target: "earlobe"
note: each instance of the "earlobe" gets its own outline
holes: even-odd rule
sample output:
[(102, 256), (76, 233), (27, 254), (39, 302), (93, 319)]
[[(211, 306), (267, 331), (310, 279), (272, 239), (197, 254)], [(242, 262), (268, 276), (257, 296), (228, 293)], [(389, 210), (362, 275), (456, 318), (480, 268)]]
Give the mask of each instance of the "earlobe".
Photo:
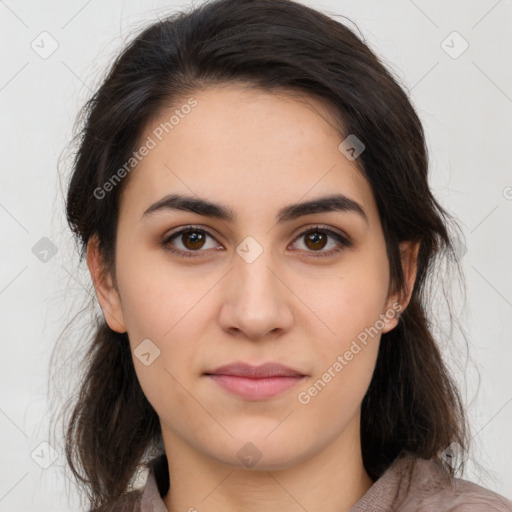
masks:
[(382, 330), (383, 334), (388, 332), (394, 329), (398, 324), (400, 315), (403, 309), (398, 301), (394, 301), (388, 306), (386, 310), (383, 314), (385, 324)]
[[(404, 278), (406, 289), (400, 293), (390, 297), (387, 304), (386, 315), (386, 324), (382, 332), (385, 333), (390, 331), (398, 325), (399, 317), (406, 308), (410, 300), (416, 279), (419, 247), (419, 242), (405, 241), (400, 243), (399, 247)], [(387, 317), (393, 310), (395, 314), (390, 318)]]
[(106, 321), (110, 328), (115, 331), (121, 333), (126, 332), (126, 329), (119, 294), (113, 283), (112, 277), (105, 267), (102, 260), (97, 237), (93, 236), (88, 240), (87, 251), (87, 263), (93, 282), (97, 298), (103, 311)]

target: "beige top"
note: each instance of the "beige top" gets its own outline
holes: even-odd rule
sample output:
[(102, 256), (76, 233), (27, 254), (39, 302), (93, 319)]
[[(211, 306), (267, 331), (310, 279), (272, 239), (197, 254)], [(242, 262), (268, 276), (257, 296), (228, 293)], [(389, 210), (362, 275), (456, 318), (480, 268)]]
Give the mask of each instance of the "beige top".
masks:
[[(412, 455), (407, 455), (396, 460), (349, 511), (352, 512), (485, 512), (489, 511), (512, 512), (512, 502), (504, 497), (474, 483), (451, 476), (440, 463), (430, 459), (422, 459)], [(145, 487), (130, 492), (121, 497), (116, 503), (104, 508), (97, 512), (168, 512), (162, 498), (169, 490), (169, 479), (166, 456), (163, 454), (152, 461)]]

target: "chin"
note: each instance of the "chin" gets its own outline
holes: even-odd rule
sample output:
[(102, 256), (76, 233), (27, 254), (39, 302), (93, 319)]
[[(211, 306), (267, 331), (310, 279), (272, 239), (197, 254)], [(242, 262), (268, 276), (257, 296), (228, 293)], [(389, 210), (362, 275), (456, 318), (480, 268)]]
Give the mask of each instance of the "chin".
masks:
[[(277, 436), (272, 439), (275, 432), (268, 436), (270, 429), (264, 429), (264, 432), (257, 436), (242, 435), (238, 436), (234, 432), (233, 434), (236, 439), (233, 439), (230, 447), (226, 447), (222, 452), (215, 451), (215, 452), (210, 451), (210, 456), (226, 466), (238, 469), (246, 469), (254, 471), (259, 471), (282, 470), (287, 469), (307, 459), (311, 450), (304, 450), (304, 446), (301, 446), (300, 452), (297, 448), (297, 444), (289, 435), (284, 437)], [(284, 442), (287, 436), (288, 442)]]

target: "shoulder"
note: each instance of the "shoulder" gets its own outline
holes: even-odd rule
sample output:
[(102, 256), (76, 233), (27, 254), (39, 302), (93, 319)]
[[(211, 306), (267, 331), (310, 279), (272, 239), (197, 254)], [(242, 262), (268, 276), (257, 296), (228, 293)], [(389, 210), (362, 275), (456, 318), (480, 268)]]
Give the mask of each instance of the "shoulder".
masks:
[(124, 494), (114, 501), (110, 503), (106, 504), (101, 507), (93, 509), (89, 512), (140, 512), (141, 508), (141, 502), (143, 494), (143, 489), (136, 489)]
[(447, 471), (440, 462), (411, 456), (407, 456), (409, 470), (407, 477), (402, 479), (397, 498), (400, 504), (396, 512), (428, 511), (445, 512), (494, 511), (501, 512), (512, 512), (512, 502), (506, 498), (492, 491), (477, 484), (461, 478), (456, 478)]

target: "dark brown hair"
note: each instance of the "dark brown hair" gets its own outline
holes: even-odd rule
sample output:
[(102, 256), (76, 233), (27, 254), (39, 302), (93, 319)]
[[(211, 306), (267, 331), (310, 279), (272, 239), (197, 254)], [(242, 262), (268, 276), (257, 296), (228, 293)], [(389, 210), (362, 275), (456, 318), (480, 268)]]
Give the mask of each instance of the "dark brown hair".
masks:
[[(95, 192), (131, 157), (147, 124), (162, 111), (180, 100), (214, 84), (235, 83), (247, 85), (261, 91), (287, 91), (308, 95), (329, 103), (339, 122), (340, 140), (353, 133), (366, 145), (356, 163), (374, 191), (385, 237), (393, 291), (404, 291), (405, 283), (400, 262), (399, 241), (419, 241), (418, 271), (411, 299), (396, 328), (383, 335), (373, 378), (362, 403), (361, 434), (363, 461), (369, 476), (376, 480), (397, 456), (407, 451), (424, 458), (434, 458), (453, 441), (467, 449), (466, 419), (460, 398), (436, 345), (427, 314), (430, 298), (425, 289), (440, 257), (455, 255), (448, 229), (452, 219), (433, 197), (428, 182), (428, 157), (423, 127), (399, 80), (384, 66), (366, 43), (345, 25), (309, 7), (287, 0), (220, 0), (208, 2), (188, 12), (176, 13), (145, 28), (118, 56), (100, 87), (84, 107), (67, 198), (67, 220), (79, 243), (83, 260), (89, 238), (96, 236), (107, 269), (115, 276), (115, 244), (120, 196), (129, 176), (99, 200)], [(135, 373), (127, 335), (112, 331), (100, 315), (83, 362), (85, 370), (68, 425), (65, 454), (75, 476), (85, 486), (92, 508), (109, 503), (128, 490), (136, 471), (149, 460), (149, 455), (163, 452), (159, 418), (143, 393)]]

